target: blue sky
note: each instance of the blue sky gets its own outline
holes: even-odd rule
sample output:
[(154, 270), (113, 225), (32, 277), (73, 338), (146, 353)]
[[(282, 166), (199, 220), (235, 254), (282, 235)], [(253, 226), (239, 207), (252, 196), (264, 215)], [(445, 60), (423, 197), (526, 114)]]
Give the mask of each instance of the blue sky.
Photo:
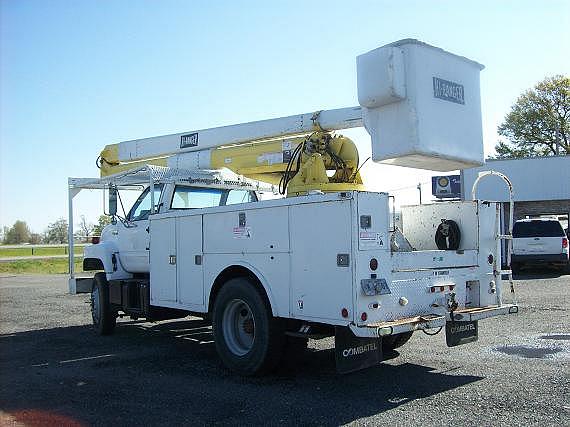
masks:
[[(124, 140), (332, 108), (357, 105), (355, 56), (401, 38), (416, 38), (487, 65), (481, 75), (485, 152), (490, 155), (497, 139), (496, 128), (520, 93), (549, 75), (570, 73), (570, 1), (429, 1), (282, 1), (64, 1), (0, 0), (0, 226), (10, 225), (17, 219), (25, 220), (37, 233), (67, 212), (67, 176), (98, 176), (94, 161), (104, 145)], [(367, 164), (365, 174), (377, 189), (389, 190), (411, 187), (401, 192), (402, 201), (418, 195), (415, 184), (429, 180), (428, 172), (413, 173), (401, 168)], [(100, 195), (80, 195), (76, 215), (84, 214), (93, 222), (101, 211)], [(364, 131), (350, 131), (365, 159), (370, 143)]]

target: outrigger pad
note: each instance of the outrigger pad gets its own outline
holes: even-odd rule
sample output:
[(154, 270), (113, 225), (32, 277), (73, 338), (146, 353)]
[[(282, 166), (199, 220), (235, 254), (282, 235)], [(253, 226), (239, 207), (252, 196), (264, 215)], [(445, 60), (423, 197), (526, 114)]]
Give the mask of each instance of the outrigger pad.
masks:
[(448, 347), (451, 347), (478, 341), (478, 321), (448, 321), (446, 324), (446, 342)]
[(364, 338), (356, 337), (348, 327), (335, 327), (335, 354), (337, 371), (342, 374), (351, 372), (377, 365), (382, 361), (382, 342), (381, 338)]

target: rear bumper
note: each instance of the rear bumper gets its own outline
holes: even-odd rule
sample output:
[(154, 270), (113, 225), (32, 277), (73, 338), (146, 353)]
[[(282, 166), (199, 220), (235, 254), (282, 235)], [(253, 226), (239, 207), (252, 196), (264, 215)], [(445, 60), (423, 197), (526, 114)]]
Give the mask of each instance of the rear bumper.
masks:
[[(426, 315), (386, 322), (375, 323), (362, 326), (350, 325), (349, 326), (353, 333), (359, 337), (379, 337), (403, 333), (411, 331), (444, 327), (447, 321), (451, 321), (451, 316), (449, 312), (444, 315)], [(514, 314), (518, 313), (518, 306), (513, 304), (505, 304), (501, 306), (493, 306), (461, 309), (453, 312), (453, 320), (460, 321), (472, 321), (479, 320), (500, 315)]]
[(549, 263), (556, 263), (569, 264), (569, 259), (568, 254), (564, 253), (558, 254), (535, 254), (523, 255), (511, 254), (511, 263), (526, 263), (530, 264)]

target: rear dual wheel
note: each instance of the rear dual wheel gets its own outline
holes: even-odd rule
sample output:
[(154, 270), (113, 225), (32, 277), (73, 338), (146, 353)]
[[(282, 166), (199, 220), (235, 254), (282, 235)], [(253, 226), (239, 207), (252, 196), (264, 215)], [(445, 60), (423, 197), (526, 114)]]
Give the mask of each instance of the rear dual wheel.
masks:
[(232, 370), (242, 375), (258, 375), (266, 373), (274, 369), (281, 357), (284, 343), (284, 335), (281, 321), (273, 317), (269, 306), (264, 297), (250, 281), (244, 278), (237, 278), (228, 281), (222, 288), (216, 298), (213, 309), (212, 324), (217, 352), (225, 365)]

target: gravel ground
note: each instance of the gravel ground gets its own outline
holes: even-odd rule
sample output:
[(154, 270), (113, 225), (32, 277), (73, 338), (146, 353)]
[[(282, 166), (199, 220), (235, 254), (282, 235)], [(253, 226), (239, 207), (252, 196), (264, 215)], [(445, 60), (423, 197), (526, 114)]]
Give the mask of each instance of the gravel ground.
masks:
[(113, 337), (98, 337), (91, 328), (88, 295), (68, 295), (66, 276), (5, 276), (0, 279), (0, 425), (172, 425), (232, 424), (333, 425), (344, 424), (405, 426), (422, 425), (570, 425), (570, 301), (570, 277), (548, 272), (528, 272), (516, 281), (517, 296), (521, 309), (519, 314), (481, 321), (479, 342), (450, 349), (446, 347), (444, 333), (431, 338), (417, 332), (399, 354), (377, 367), (342, 376), (336, 374), (331, 339), (312, 341), (307, 352), (285, 363), (272, 376), (256, 379), (242, 378), (227, 371), (217, 357), (208, 325), (196, 318), (150, 324), (130, 321), (121, 322)]

